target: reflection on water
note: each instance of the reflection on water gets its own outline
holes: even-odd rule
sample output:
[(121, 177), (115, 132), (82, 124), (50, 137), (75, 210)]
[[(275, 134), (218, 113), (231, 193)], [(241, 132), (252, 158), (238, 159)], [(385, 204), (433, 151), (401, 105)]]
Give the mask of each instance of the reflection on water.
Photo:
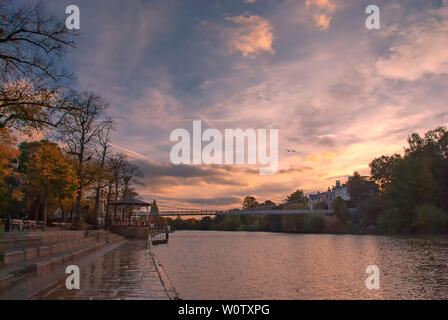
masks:
[[(404, 238), (380, 236), (334, 235), (304, 235), (255, 232), (178, 231), (171, 235), (169, 244), (157, 246), (153, 249), (171, 280), (183, 299), (448, 299), (448, 237), (422, 238)], [(367, 276), (365, 270), (368, 265), (376, 265), (381, 269), (380, 290), (366, 290), (365, 283)]]

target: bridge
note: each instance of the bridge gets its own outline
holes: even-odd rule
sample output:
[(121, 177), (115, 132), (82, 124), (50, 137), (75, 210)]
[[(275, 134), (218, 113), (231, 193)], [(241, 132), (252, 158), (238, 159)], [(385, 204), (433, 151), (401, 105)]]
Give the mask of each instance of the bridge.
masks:
[(158, 213), (152, 212), (154, 213), (139, 212), (138, 215), (144, 216), (148, 215), (169, 217), (170, 216), (206, 216), (233, 215), (292, 215), (315, 214), (319, 214), (332, 215), (334, 211), (330, 209), (322, 210), (281, 210), (265, 209), (233, 210), (217, 210), (211, 209), (207, 210), (195, 209), (178, 209), (176, 210), (159, 210)]
[[(209, 216), (242, 215), (294, 215), (317, 214), (333, 215), (334, 214), (332, 209), (320, 209), (316, 210), (300, 209), (294, 210), (272, 209), (267, 208), (245, 209), (241, 210), (237, 209), (226, 210), (210, 209), (202, 209), (182, 208), (159, 204), (158, 206), (165, 208), (161, 210), (158, 209), (154, 210), (153, 209), (149, 210), (152, 204), (139, 199), (131, 198), (113, 202), (109, 205), (122, 208), (127, 207), (133, 207), (139, 210), (133, 214), (141, 217), (156, 216), (168, 217), (171, 216)], [(141, 210), (142, 208), (146, 208), (146, 210)], [(356, 209), (348, 209), (352, 211)]]

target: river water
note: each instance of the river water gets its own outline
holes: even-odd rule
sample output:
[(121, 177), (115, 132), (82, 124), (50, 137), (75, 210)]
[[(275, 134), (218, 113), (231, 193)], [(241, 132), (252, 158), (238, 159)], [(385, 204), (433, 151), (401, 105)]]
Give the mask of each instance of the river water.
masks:
[[(337, 235), (305, 235), (259, 232), (183, 231), (177, 231), (170, 235), (169, 244), (156, 246), (153, 250), (182, 299), (448, 299), (448, 237), (416, 238), (377, 236)], [(380, 270), (380, 289), (367, 290), (365, 283), (368, 276), (365, 268), (370, 265), (377, 265)]]

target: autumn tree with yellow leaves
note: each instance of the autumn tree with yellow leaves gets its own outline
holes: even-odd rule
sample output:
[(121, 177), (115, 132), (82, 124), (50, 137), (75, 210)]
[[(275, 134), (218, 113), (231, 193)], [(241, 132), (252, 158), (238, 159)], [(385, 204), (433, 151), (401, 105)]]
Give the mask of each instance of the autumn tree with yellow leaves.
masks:
[(67, 198), (74, 198), (75, 192), (77, 188), (77, 182), (76, 175), (71, 162), (64, 155), (59, 147), (54, 143), (46, 141), (40, 141), (37, 149), (35, 147), (30, 154), (26, 170), (26, 184), (28, 191), (40, 197), (44, 200), (44, 229), (48, 215), (48, 202), (51, 194), (60, 200)]
[(7, 209), (8, 199), (8, 179), (12, 176), (12, 171), (11, 160), (16, 158), (19, 152), (14, 147), (16, 141), (14, 137), (12, 137), (9, 131), (0, 127), (0, 174), (2, 178), (0, 181), (0, 216), (5, 218)]

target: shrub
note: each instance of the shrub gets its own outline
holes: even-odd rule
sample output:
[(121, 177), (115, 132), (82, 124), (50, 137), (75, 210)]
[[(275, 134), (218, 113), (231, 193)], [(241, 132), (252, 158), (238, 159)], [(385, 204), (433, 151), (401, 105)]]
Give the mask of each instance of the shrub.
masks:
[(427, 233), (439, 233), (445, 231), (446, 229), (448, 218), (446, 213), (442, 210), (433, 204), (427, 204), (419, 206), (415, 209), (416, 216), (415, 227), (418, 232)]
[(338, 197), (333, 201), (332, 206), (332, 208), (336, 216), (343, 222), (348, 222), (350, 219), (350, 214), (348, 209), (347, 202), (342, 199), (343, 198)]
[(260, 223), (258, 220), (251, 223), (252, 224), (247, 225), (246, 229), (248, 230), (246, 231), (259, 231), (260, 229)]
[(321, 233), (323, 232), (325, 228), (325, 224), (324, 215), (320, 214), (306, 214), (304, 218), (304, 232), (313, 233)]
[(377, 221), (380, 232), (390, 234), (399, 233), (404, 231), (406, 223), (406, 220), (403, 214), (396, 208), (391, 208), (393, 209), (388, 209), (382, 212), (381, 213), (378, 218)]
[(371, 225), (374, 225), (378, 223), (378, 218), (380, 214), (394, 206), (390, 202), (382, 198), (378, 197), (373, 197), (375, 198), (366, 199), (362, 201), (358, 204), (358, 208), (357, 219), (362, 227), (367, 227)]
[(345, 232), (347, 228), (347, 224), (344, 223), (334, 215), (330, 215), (332, 216), (325, 216), (324, 220), (325, 222), (325, 228), (324, 232), (327, 233), (337, 233), (335, 234), (343, 233)]

